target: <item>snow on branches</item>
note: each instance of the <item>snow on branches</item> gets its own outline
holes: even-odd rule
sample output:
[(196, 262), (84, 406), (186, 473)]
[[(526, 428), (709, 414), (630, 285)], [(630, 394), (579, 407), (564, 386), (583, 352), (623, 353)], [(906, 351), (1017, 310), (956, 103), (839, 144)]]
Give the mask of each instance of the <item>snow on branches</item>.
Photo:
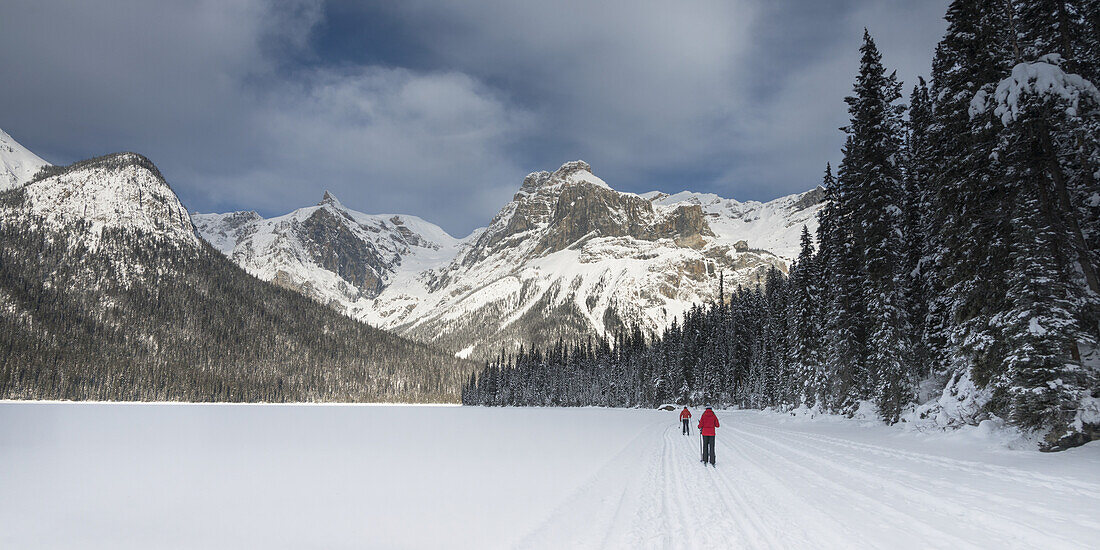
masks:
[(969, 116), (973, 118), (984, 113), (992, 107), (996, 115), (1006, 127), (1018, 119), (1027, 104), (1026, 98), (1032, 96), (1047, 96), (1055, 99), (1064, 107), (1066, 116), (1075, 117), (1081, 112), (1081, 100), (1090, 101), (1095, 105), (1100, 104), (1100, 92), (1094, 84), (1079, 75), (1063, 71), (1061, 67), (1062, 59), (1057, 53), (1041, 56), (1037, 61), (1020, 63), (1013, 67), (1010, 76), (999, 81), (991, 95), (986, 87), (979, 90), (970, 103)]

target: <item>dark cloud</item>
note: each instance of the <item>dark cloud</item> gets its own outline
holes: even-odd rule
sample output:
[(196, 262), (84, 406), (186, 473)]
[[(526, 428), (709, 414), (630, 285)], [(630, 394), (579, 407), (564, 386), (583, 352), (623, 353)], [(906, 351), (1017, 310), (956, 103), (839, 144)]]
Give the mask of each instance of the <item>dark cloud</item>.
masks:
[(461, 1), (343, 2), (228, 0), (158, 3), (120, 0), (94, 3), (16, 0), (5, 4), (0, 22), (0, 65), (0, 126), (50, 161), (63, 162), (125, 148), (145, 153), (157, 162), (190, 207), (204, 211), (249, 208), (271, 215), (314, 202), (328, 188), (349, 205), (368, 212), (405, 212), (420, 215), (459, 235), (487, 221), (530, 170), (553, 169), (563, 161), (584, 157), (612, 186), (629, 191), (696, 189), (744, 199), (768, 199), (815, 185), (825, 161), (838, 159), (846, 106), (864, 25), (875, 35), (887, 61), (908, 83), (928, 71), (934, 44), (942, 33), (945, 0), (923, 2), (856, 0), (838, 2), (738, 0), (683, 2), (563, 2)]

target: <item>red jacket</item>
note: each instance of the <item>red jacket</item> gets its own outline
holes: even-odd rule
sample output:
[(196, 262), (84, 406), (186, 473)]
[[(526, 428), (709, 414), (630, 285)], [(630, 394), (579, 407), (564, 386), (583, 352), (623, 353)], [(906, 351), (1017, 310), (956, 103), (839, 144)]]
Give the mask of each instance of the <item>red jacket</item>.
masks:
[(685, 407), (681, 412), (680, 415), (680, 419), (683, 420), (689, 419), (692, 415), (689, 410)]
[(720, 426), (718, 419), (716, 415), (712, 410), (708, 409), (701, 416), (698, 425), (701, 434), (705, 436), (715, 436), (715, 428), (721, 427)]

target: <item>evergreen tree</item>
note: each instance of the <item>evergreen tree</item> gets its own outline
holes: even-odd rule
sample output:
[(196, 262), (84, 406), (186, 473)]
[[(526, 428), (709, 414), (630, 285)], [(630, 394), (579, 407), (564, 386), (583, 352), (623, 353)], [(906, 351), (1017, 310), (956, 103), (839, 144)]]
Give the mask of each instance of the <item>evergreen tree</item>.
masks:
[(924, 79), (920, 77), (910, 96), (909, 117), (906, 151), (904, 204), (902, 225), (904, 234), (902, 268), (906, 316), (911, 328), (910, 353), (906, 360), (914, 376), (924, 378), (941, 369), (934, 365), (942, 365), (943, 358), (932, 354), (929, 335), (937, 329), (930, 324), (929, 303), (936, 287), (929, 248), (929, 235), (932, 229), (928, 224), (931, 205), (932, 176), (936, 168), (934, 146), (930, 141), (929, 130), (933, 122), (929, 92)]
[(819, 327), (818, 302), (820, 295), (820, 273), (814, 251), (813, 241), (807, 228), (803, 226), (801, 238), (801, 249), (797, 262), (791, 269), (788, 288), (789, 292), (789, 314), (790, 323), (789, 332), (792, 375), (797, 384), (797, 403), (811, 407), (817, 403), (823, 390), (821, 386), (821, 337)]
[[(825, 401), (829, 409), (853, 413), (859, 400), (867, 397), (868, 387), (865, 315), (862, 291), (860, 254), (855, 239), (853, 211), (858, 207), (851, 200), (847, 187), (839, 180), (832, 195), (833, 203), (829, 213), (831, 228), (828, 240), (823, 243), (823, 251), (827, 250), (825, 270), (827, 275), (828, 301), (824, 314), (826, 338), (824, 360), (826, 376), (831, 382)], [(853, 138), (849, 136), (845, 151), (853, 147)]]
[(934, 122), (928, 129), (937, 163), (931, 182), (932, 196), (930, 248), (939, 295), (930, 300), (930, 324), (935, 330), (928, 336), (933, 355), (945, 358), (944, 372), (962, 370), (980, 384), (987, 382), (991, 373), (1000, 368), (1001, 360), (990, 348), (998, 336), (988, 325), (992, 316), (1004, 309), (1008, 252), (1006, 236), (1011, 230), (1005, 213), (1013, 205), (992, 185), (996, 178), (989, 165), (996, 139), (991, 113), (971, 117), (970, 104), (979, 91), (989, 91), (1007, 74), (1013, 60), (1006, 4), (1003, 0), (955, 0), (947, 10), (948, 31), (938, 45), (933, 63), (931, 93)]
[[(1038, 430), (1046, 434), (1046, 444), (1052, 448), (1086, 442), (1089, 438), (1080, 432), (1081, 427), (1071, 425), (1083, 399), (1089, 397), (1089, 387), (1096, 387), (1095, 374), (1084, 369), (1076, 352), (1078, 342), (1092, 340), (1082, 330), (1074, 314), (1073, 285), (1057, 257), (1054, 228), (1044, 223), (1036, 187), (1031, 185), (1024, 192), (1015, 217), (1018, 235), (1013, 248), (1013, 268), (1010, 290), (1012, 307), (995, 317), (994, 322), (1003, 332), (1006, 350), (1005, 371), (992, 383), (999, 396), (992, 406), (1020, 427)], [(1024, 177), (1035, 176), (1030, 172), (1021, 172)]]
[(858, 388), (859, 398), (871, 391), (883, 417), (889, 422), (897, 421), (902, 406), (910, 401), (908, 367), (901, 362), (908, 356), (908, 326), (904, 307), (901, 253), (904, 248), (900, 231), (903, 195), (901, 165), (903, 107), (895, 103), (901, 98), (901, 86), (894, 73), (887, 73), (881, 62), (881, 55), (869, 33), (865, 30), (860, 70), (854, 88), (854, 95), (845, 99), (849, 106), (850, 123), (846, 130), (849, 137), (840, 171), (840, 179), (844, 200), (849, 203), (849, 222), (861, 270), (865, 275), (860, 291), (866, 311), (869, 372), (868, 387)]
[[(989, 375), (991, 386), (1003, 397), (990, 406), (1022, 427), (1041, 430), (1049, 435), (1048, 444), (1055, 445), (1064, 437), (1077, 438), (1082, 426), (1069, 430), (1070, 419), (1088, 393), (1085, 389), (1095, 382), (1093, 374), (1082, 368), (1082, 350), (1091, 350), (1097, 341), (1090, 306), (1094, 305), (1088, 255), (1066, 187), (1074, 183), (1075, 159), (1073, 139), (1053, 139), (1072, 137), (1074, 126), (1095, 111), (1100, 97), (1095, 88), (1062, 72), (1058, 58), (1043, 58), (1030, 67), (1076, 88), (1050, 94), (1050, 88), (1017, 78), (1000, 83), (992, 105), (982, 103), (983, 95), (975, 99), (975, 112), (992, 109), (1000, 115), (994, 126), (999, 135), (991, 167), (997, 175), (998, 192), (1014, 205), (1010, 231), (1006, 238), (1010, 248), (1009, 282), (1003, 309), (991, 319), (990, 328), (1001, 333), (992, 347), (1005, 363)], [(1067, 99), (1075, 93), (1083, 96)]]

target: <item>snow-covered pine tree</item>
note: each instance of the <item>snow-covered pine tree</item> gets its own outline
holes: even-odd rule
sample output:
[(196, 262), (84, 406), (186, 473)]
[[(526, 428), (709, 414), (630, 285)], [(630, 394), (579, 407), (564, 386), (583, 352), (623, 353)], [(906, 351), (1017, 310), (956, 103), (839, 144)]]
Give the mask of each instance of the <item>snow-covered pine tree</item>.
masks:
[(834, 327), (830, 316), (836, 304), (836, 289), (832, 286), (836, 280), (835, 268), (838, 264), (838, 253), (841, 243), (838, 226), (838, 192), (836, 180), (831, 169), (831, 165), (827, 162), (822, 184), (825, 196), (825, 205), (819, 213), (817, 236), (818, 249), (815, 259), (819, 276), (819, 292), (817, 303), (815, 323), (820, 334), (820, 367), (814, 384), (818, 391), (815, 401), (819, 408), (830, 411), (837, 403), (833, 396), (840, 394), (837, 389), (836, 362), (831, 354), (835, 352), (835, 342), (831, 331)]
[(464, 405), (473, 405), (478, 404), (477, 391), (477, 381), (476, 372), (472, 371), (468, 379), (462, 388), (461, 395), (461, 403)]
[[(995, 401), (995, 407), (1017, 425), (1044, 432), (1046, 448), (1060, 448), (1089, 441), (1082, 431), (1088, 427), (1073, 422), (1083, 399), (1089, 397), (1090, 375), (1083, 367), (1075, 352), (1078, 342), (1089, 338), (1081, 329), (1075, 314), (1074, 285), (1057, 257), (1054, 227), (1044, 224), (1037, 187), (1028, 185), (1021, 196), (1019, 215), (1014, 217), (1018, 235), (1013, 245), (1013, 269), (1009, 291), (1012, 307), (994, 318), (994, 324), (1002, 329), (1006, 346), (1005, 371), (993, 384), (1003, 401)], [(1025, 178), (1036, 177), (1032, 171), (1018, 173)]]
[[(844, 183), (838, 179), (827, 210), (830, 220), (830, 230), (823, 242), (823, 249), (828, 251), (824, 267), (826, 275), (827, 299), (824, 316), (825, 344), (824, 362), (826, 375), (830, 382), (826, 402), (830, 410), (843, 413), (853, 413), (860, 399), (868, 397), (867, 355), (864, 305), (862, 292), (861, 257), (856, 247), (853, 217), (854, 204)], [(849, 135), (844, 151), (853, 146), (853, 137)]]
[(943, 288), (930, 304), (933, 323), (940, 330), (930, 335), (934, 350), (951, 362), (944, 367), (947, 372), (961, 371), (981, 384), (988, 380), (989, 373), (999, 368), (1002, 360), (991, 351), (999, 336), (988, 326), (991, 317), (1004, 309), (1008, 252), (1006, 236), (1011, 228), (1005, 214), (1013, 205), (995, 191), (996, 175), (989, 168), (996, 139), (992, 115), (971, 117), (970, 101), (981, 89), (993, 86), (1007, 74), (1012, 60), (1007, 4), (1004, 0), (956, 0), (947, 9), (948, 30), (939, 44), (933, 61), (931, 95), (934, 120), (928, 131), (939, 163), (931, 181), (933, 189), (932, 227), (937, 229), (930, 235), (937, 283)]
[(901, 164), (903, 135), (902, 122), (903, 106), (896, 104), (901, 97), (901, 86), (894, 73), (887, 73), (881, 61), (881, 55), (869, 33), (865, 30), (861, 54), (861, 64), (852, 95), (845, 99), (849, 106), (850, 124), (845, 128), (848, 138), (839, 174), (840, 195), (853, 246), (858, 299), (866, 312), (862, 319), (868, 353), (863, 360), (867, 373), (850, 394), (853, 401), (873, 396), (885, 420), (896, 422), (902, 406), (911, 401), (909, 367), (902, 362), (908, 355), (908, 329), (904, 305), (904, 282), (901, 277), (903, 245), (900, 227), (903, 195)]
[(766, 360), (768, 372), (768, 390), (767, 400), (770, 405), (777, 406), (788, 405), (797, 402), (798, 394), (794, 388), (787, 334), (789, 330), (788, 283), (787, 278), (774, 266), (769, 269), (765, 279), (765, 298), (767, 303), (765, 317), (764, 337), (766, 342), (767, 355)]
[[(1095, 91), (1100, 52), (1097, 48), (1096, 14), (1083, 11), (1085, 7), (1098, 8), (1080, 0), (1017, 0), (1014, 23), (1022, 56), (1017, 58), (1011, 79), (1002, 82), (997, 91), (1006, 95), (1025, 93), (1043, 96), (1034, 98), (1027, 104), (1041, 111), (1027, 120), (1033, 140), (1037, 142), (1047, 175), (1051, 219), (1059, 240), (1065, 239), (1089, 294), (1083, 307), (1088, 323), (1097, 327), (1093, 334), (1100, 338), (1100, 239), (1100, 187), (1096, 173), (1100, 167), (1100, 118)], [(1021, 107), (1004, 105), (1000, 108), (1002, 121), (1019, 120)]]
[(1016, 194), (1016, 209), (1012, 217), (1015, 229), (1012, 245), (1012, 269), (1008, 291), (1010, 307), (993, 318), (991, 324), (1001, 332), (1005, 359), (1004, 370), (991, 381), (995, 397), (992, 408), (1023, 428), (1039, 430), (1045, 435), (1047, 448), (1059, 448), (1070, 442), (1078, 444), (1088, 440), (1081, 431), (1087, 427), (1073, 421), (1083, 399), (1089, 397), (1090, 373), (1083, 368), (1077, 350), (1078, 343), (1091, 338), (1084, 332), (1074, 311), (1080, 303), (1072, 297), (1080, 289), (1071, 279), (1055, 229), (1044, 214), (1041, 159), (1035, 158), (1043, 154), (1014, 136), (1015, 132), (1005, 132), (1005, 147), (999, 160), (1008, 166), (1003, 184)]
[[(1015, 64), (1010, 76), (999, 82), (990, 95), (984, 89), (975, 97), (970, 111), (977, 117), (992, 110), (998, 139), (991, 165), (998, 176), (999, 193), (1014, 205), (1009, 237), (1012, 264), (1008, 269), (1009, 284), (1005, 308), (991, 319), (990, 328), (1001, 332), (992, 356), (1003, 357), (1004, 365), (988, 374), (997, 397), (990, 407), (1022, 427), (1043, 431), (1050, 446), (1062, 446), (1067, 441), (1079, 443), (1092, 428), (1072, 419), (1096, 384), (1096, 373), (1083, 367), (1081, 355), (1095, 349), (1096, 341), (1095, 280), (1087, 248), (1068, 190), (1072, 182), (1081, 185), (1074, 135), (1082, 120), (1099, 114), (1100, 94), (1092, 84), (1078, 75), (1064, 73), (1060, 56), (1054, 54)], [(1023, 29), (1034, 23), (1018, 18), (1015, 25)], [(1043, 13), (1042, 9), (1032, 6), (1020, 13)], [(1024, 44), (1023, 51), (1034, 52), (1038, 46)]]
[(929, 91), (924, 79), (919, 77), (910, 97), (908, 129), (906, 145), (905, 181), (903, 217), (904, 253), (902, 272), (904, 284), (906, 315), (911, 328), (910, 353), (906, 360), (914, 376), (918, 378), (928, 377), (938, 369), (932, 366), (943, 364), (942, 357), (933, 356), (928, 336), (936, 329), (930, 325), (929, 301), (936, 287), (929, 249), (929, 213), (931, 209), (931, 179), (936, 168), (933, 145), (929, 138), (929, 128), (933, 121)]
[(789, 323), (788, 332), (791, 368), (792, 372), (791, 389), (799, 405), (814, 407), (822, 390), (820, 383), (821, 356), (818, 305), (820, 286), (820, 273), (812, 239), (806, 226), (803, 226), (801, 237), (801, 249), (797, 261), (791, 270), (788, 283), (789, 305)]
[[(856, 243), (862, 252), (866, 277), (863, 290), (867, 311), (870, 371), (875, 401), (884, 420), (890, 423), (897, 422), (902, 408), (912, 400), (910, 366), (903, 362), (909, 357), (909, 330), (904, 297), (905, 283), (903, 269), (904, 243), (901, 231), (903, 196), (901, 160), (903, 137), (902, 115), (905, 108), (896, 102), (902, 98), (900, 83), (893, 72), (888, 74), (881, 61), (881, 55), (869, 33), (865, 30), (861, 67), (853, 95), (847, 99), (851, 120), (848, 130), (855, 139), (842, 164), (845, 185), (851, 188), (850, 194), (860, 207), (855, 212)], [(847, 162), (853, 156), (857, 162)]]

